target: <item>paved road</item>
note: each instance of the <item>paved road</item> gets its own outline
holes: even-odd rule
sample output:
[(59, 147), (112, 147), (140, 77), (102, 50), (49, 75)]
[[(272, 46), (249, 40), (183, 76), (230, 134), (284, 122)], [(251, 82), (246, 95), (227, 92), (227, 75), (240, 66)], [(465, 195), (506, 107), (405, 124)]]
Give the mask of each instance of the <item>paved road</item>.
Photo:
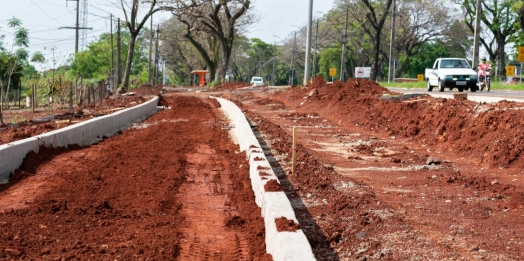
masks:
[[(468, 94), (468, 99), (473, 101), (480, 102), (497, 102), (501, 100), (515, 101), (520, 102), (524, 102), (524, 91), (495, 90), (491, 90), (490, 92), (483, 91), (483, 92), (478, 91), (474, 93), (470, 92), (463, 92)], [(388, 89), (395, 92), (406, 93), (426, 93), (431, 95), (435, 97), (452, 98), (454, 94), (458, 93), (456, 90), (450, 91), (447, 89), (443, 92), (434, 91), (430, 92), (424, 89), (419, 89), (397, 88), (393, 88), (389, 87)]]

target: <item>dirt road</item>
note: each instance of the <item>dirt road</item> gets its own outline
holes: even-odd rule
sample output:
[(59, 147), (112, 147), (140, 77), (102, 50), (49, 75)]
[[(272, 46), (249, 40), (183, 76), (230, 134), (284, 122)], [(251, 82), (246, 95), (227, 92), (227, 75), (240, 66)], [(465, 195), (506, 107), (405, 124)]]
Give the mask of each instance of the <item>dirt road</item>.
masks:
[(231, 142), (227, 128), (229, 124), (218, 110), (219, 104), (213, 99), (200, 99), (188, 97), (174, 97), (163, 100), (172, 109), (158, 113), (144, 123), (119, 135), (89, 147), (52, 150), (43, 148), (38, 154), (29, 155), (22, 166), (12, 177), (10, 185), (0, 185), (0, 259), (84, 260), (272, 260), (265, 252), (264, 224), (250, 186), (248, 168), (244, 153), (238, 153), (238, 146)]
[[(251, 122), (260, 142), (293, 206), (318, 260), (523, 260), (524, 246), (524, 132), (524, 105), (512, 102), (481, 104), (463, 100), (439, 99), (423, 96), (409, 98), (392, 93), (370, 81), (350, 79), (347, 83), (336, 82), (330, 86), (318, 79), (311, 87), (248, 92), (224, 88), (214, 94), (230, 99), (239, 105)], [(7, 259), (56, 259), (72, 257), (83, 259), (142, 259), (211, 260), (266, 260), (262, 220), (250, 189), (244, 155), (228, 138), (228, 125), (217, 112), (217, 103), (204, 98), (173, 97), (167, 99), (173, 109), (151, 117), (147, 124), (90, 147), (53, 151), (30, 156), (20, 171), (16, 173), (13, 186), (0, 188), (0, 202), (11, 202), (0, 209), (0, 241), (8, 243), (0, 252), (0, 257)], [(291, 176), (292, 129), (295, 125), (297, 134), (297, 174)]]

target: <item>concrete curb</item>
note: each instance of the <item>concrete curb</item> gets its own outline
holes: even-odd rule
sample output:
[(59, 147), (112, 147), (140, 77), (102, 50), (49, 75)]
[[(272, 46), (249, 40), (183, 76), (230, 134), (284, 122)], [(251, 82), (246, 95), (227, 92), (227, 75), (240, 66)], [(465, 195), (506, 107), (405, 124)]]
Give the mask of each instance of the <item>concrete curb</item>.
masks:
[(136, 122), (142, 121), (153, 113), (156, 109), (159, 98), (157, 96), (151, 100), (137, 106), (119, 111), (112, 114), (96, 118), (36, 136), (22, 140), (0, 145), (0, 184), (4, 184), (8, 182), (10, 173), (16, 170), (22, 163), (26, 155), (31, 151), (38, 152), (40, 146), (63, 147), (67, 147), (74, 144), (81, 145), (88, 145), (100, 141), (104, 135), (107, 137), (114, 135), (117, 131), (126, 129)]
[(314, 256), (310, 245), (305, 235), (301, 229), (293, 232), (279, 232), (274, 221), (282, 216), (297, 223), (298, 221), (290, 202), (284, 192), (266, 192), (264, 186), (268, 181), (273, 180), (279, 182), (270, 165), (247, 120), (241, 110), (232, 102), (221, 98), (213, 97), (218, 100), (222, 108), (233, 126), (232, 133), (237, 139), (241, 151), (245, 151), (249, 160), (250, 170), (250, 177), (257, 205), (261, 208), (262, 216), (264, 217), (266, 237), (266, 251), (273, 256), (274, 261), (287, 260), (295, 260), (299, 261), (317, 260)]

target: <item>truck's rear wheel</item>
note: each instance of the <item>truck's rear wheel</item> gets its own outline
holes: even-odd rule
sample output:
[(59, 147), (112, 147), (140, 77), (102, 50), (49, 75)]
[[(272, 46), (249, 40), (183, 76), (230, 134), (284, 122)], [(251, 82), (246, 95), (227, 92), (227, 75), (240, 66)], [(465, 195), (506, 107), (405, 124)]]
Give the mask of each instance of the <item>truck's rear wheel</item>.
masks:
[(444, 92), (445, 86), (444, 87), (444, 82), (443, 80), (439, 80), (438, 84), (439, 90), (439, 92)]
[(427, 91), (430, 92), (433, 90), (433, 86), (430, 85), (429, 79), (428, 78), (427, 85)]

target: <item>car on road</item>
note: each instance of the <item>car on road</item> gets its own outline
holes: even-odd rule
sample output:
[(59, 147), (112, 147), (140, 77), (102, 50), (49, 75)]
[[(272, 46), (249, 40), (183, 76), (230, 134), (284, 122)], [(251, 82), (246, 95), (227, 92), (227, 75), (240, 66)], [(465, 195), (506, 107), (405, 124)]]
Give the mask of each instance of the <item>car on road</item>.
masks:
[(264, 86), (264, 82), (262, 77), (252, 77), (250, 84), (252, 84), (254, 86)]
[(434, 63), (433, 67), (426, 69), (427, 91), (431, 92), (435, 86), (441, 93), (447, 88), (451, 89), (457, 88), (459, 92), (469, 89), (474, 93), (478, 89), (477, 84), (478, 77), (476, 73), (465, 58), (438, 58)]

